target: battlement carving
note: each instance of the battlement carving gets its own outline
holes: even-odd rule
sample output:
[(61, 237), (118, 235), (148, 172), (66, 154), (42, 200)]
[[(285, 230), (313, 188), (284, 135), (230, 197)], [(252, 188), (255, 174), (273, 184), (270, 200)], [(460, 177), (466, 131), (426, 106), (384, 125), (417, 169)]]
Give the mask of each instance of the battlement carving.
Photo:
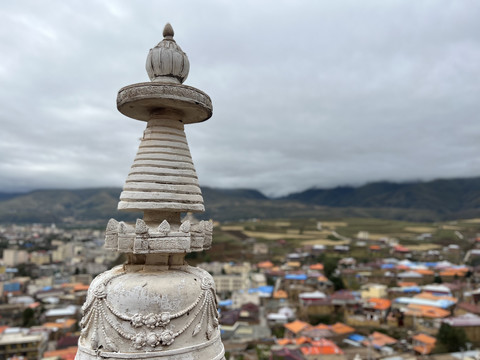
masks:
[(105, 240), (105, 249), (115, 251), (126, 253), (142, 254), (157, 253), (179, 253), (201, 251), (210, 249), (212, 241), (213, 225), (213, 221), (201, 221), (197, 224), (191, 224), (189, 220), (184, 221), (180, 226), (173, 226), (165, 219), (157, 228), (151, 228), (141, 219), (137, 219), (135, 226), (130, 225), (122, 221), (119, 222), (114, 219), (110, 219), (107, 225)]

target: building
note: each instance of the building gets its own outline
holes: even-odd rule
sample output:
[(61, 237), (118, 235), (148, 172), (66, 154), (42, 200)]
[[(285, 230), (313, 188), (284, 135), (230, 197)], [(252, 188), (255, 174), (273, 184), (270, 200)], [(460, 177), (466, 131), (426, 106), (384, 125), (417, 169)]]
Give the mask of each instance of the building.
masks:
[(366, 284), (361, 286), (361, 295), (362, 299), (377, 298), (386, 298), (387, 296), (387, 287), (386, 285), (376, 284)]
[(0, 336), (0, 359), (7, 359), (15, 356), (18, 357), (22, 357), (27, 360), (40, 360), (47, 347), (47, 336), (43, 333), (31, 333), (28, 329), (10, 328), (4, 331)]
[(216, 287), (217, 293), (221, 294), (222, 293), (232, 292), (242, 290), (249, 289), (249, 284), (248, 277), (239, 275), (235, 275), (214, 275), (213, 277)]
[(4, 249), (3, 254), (3, 261), (5, 266), (10, 267), (14, 267), (20, 264), (27, 263), (29, 260), (29, 256), (27, 251), (25, 250), (11, 249)]

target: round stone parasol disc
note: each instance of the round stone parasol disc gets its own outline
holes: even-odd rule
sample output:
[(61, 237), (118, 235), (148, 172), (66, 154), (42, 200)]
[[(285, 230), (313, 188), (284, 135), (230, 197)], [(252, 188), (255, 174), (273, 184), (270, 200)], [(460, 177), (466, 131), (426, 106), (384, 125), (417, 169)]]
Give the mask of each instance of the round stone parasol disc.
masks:
[(156, 112), (169, 111), (179, 112), (182, 122), (186, 124), (201, 122), (209, 119), (212, 115), (212, 105), (210, 97), (203, 92), (195, 88), (181, 84), (171, 84), (151, 82), (147, 82), (126, 86), (119, 90), (117, 98), (117, 108), (123, 114), (131, 118), (143, 121), (149, 121)]

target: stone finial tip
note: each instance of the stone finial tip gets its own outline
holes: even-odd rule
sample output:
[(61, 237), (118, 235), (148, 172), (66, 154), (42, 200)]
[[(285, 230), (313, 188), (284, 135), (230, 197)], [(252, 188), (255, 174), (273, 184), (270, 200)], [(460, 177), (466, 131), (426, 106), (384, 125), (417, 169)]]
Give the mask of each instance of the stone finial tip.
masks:
[(174, 31), (170, 23), (167, 23), (164, 28), (163, 33), (164, 38), (173, 38), (174, 34)]

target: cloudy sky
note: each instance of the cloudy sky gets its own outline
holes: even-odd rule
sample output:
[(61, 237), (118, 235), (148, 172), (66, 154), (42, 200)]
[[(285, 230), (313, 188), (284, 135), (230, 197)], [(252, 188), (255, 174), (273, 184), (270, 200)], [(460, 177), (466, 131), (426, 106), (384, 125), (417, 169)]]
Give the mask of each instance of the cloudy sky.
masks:
[(185, 127), (201, 186), (256, 188), (270, 195), (278, 195), (313, 187), (331, 187), (339, 185), (358, 185), (377, 180), (401, 181), (480, 176), (480, 1), (411, 0), (247, 1), (107, 1), (21, 0), (3, 2), (0, 8), (0, 192), (48, 188), (69, 188), (107, 186), (122, 186), (136, 152), (145, 123), (126, 118), (116, 110), (116, 92), (123, 86), (148, 80), (144, 65), (148, 50), (160, 41), (164, 24), (171, 21), (177, 42), (188, 55), (191, 66), (186, 84), (203, 90), (213, 99), (214, 115), (208, 122)]

